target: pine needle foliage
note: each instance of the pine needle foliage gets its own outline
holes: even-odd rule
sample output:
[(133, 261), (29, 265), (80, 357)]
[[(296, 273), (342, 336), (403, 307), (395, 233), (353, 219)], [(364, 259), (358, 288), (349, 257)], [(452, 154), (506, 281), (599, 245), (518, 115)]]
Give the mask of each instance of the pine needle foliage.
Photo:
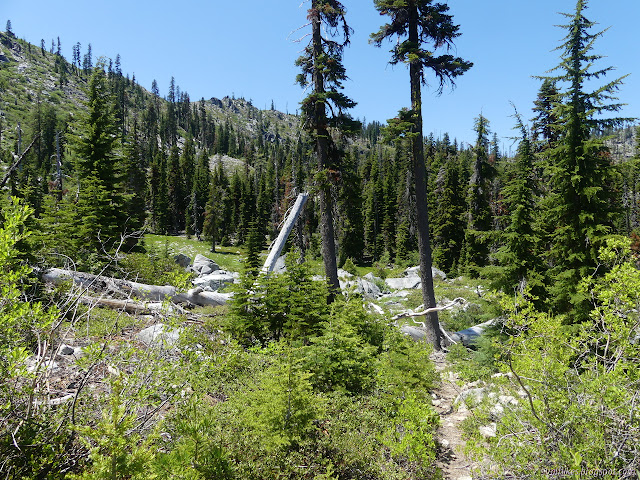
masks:
[(543, 267), (540, 255), (541, 236), (534, 217), (536, 205), (536, 190), (534, 174), (534, 147), (529, 133), (518, 113), (515, 112), (516, 128), (520, 131), (521, 137), (516, 156), (514, 168), (509, 181), (503, 190), (506, 205), (509, 212), (509, 223), (502, 234), (503, 244), (496, 255), (499, 265), (500, 274), (496, 284), (505, 291), (522, 290), (527, 284), (534, 295), (541, 293), (541, 274)]
[(627, 119), (603, 117), (608, 113), (619, 111), (622, 106), (615, 95), (625, 77), (618, 78), (589, 91), (592, 82), (606, 76), (614, 67), (597, 68), (593, 65), (603, 56), (592, 53), (596, 41), (607, 30), (591, 33), (596, 23), (586, 18), (587, 0), (577, 0), (575, 13), (562, 13), (568, 20), (567, 25), (561, 25), (567, 32), (564, 42), (557, 48), (561, 53), (561, 62), (544, 77), (558, 85), (558, 95), (552, 98), (554, 123), (550, 126), (559, 138), (548, 152), (548, 174), (551, 180), (552, 195), (551, 206), (547, 214), (556, 225), (551, 237), (552, 246), (549, 258), (556, 281), (552, 289), (557, 311), (568, 311), (586, 300), (576, 293), (576, 286), (580, 278), (594, 273), (597, 265), (597, 253), (605, 238), (611, 231), (617, 213), (614, 204), (616, 173), (603, 137), (596, 137), (607, 128), (619, 125)]

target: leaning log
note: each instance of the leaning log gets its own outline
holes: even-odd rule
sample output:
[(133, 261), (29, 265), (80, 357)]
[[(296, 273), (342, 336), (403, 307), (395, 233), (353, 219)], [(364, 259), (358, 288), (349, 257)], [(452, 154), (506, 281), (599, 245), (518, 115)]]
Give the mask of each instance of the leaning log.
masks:
[(277, 238), (273, 244), (263, 267), (262, 268), (262, 273), (269, 274), (273, 269), (278, 258), (295, 223), (303, 209), (308, 197), (308, 193), (304, 192), (299, 194), (289, 214), (286, 218), (282, 228)]
[(134, 298), (149, 301), (160, 301), (169, 300), (176, 304), (187, 303), (202, 306), (216, 306), (226, 304), (231, 295), (222, 293), (204, 291), (199, 286), (186, 292), (178, 292), (175, 287), (167, 285), (151, 285), (125, 280), (56, 268), (52, 268), (43, 273), (42, 280), (47, 283), (62, 284), (70, 281), (74, 284), (84, 289), (118, 295), (127, 298)]

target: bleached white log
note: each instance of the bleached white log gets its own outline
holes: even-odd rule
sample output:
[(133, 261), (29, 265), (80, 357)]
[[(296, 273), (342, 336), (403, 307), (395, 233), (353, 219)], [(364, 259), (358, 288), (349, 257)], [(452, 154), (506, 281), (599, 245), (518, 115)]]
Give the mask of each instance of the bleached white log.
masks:
[(200, 288), (195, 288), (185, 292), (178, 292), (175, 287), (167, 285), (163, 286), (157, 285), (151, 285), (125, 280), (62, 269), (54, 268), (43, 273), (42, 280), (47, 283), (60, 284), (70, 281), (77, 285), (87, 289), (120, 294), (128, 298), (135, 298), (148, 301), (162, 301), (167, 299), (175, 303), (190, 303), (201, 306), (216, 306), (226, 304), (231, 295), (221, 293), (204, 291)]
[(296, 221), (303, 209), (308, 197), (308, 193), (304, 192), (299, 194), (285, 221), (281, 230), (268, 255), (262, 270), (263, 273), (269, 274), (273, 269), (277, 260)]

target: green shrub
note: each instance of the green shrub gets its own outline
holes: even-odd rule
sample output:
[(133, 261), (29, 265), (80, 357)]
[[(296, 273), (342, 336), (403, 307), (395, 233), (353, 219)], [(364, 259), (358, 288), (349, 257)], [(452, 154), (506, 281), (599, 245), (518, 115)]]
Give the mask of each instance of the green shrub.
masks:
[(527, 298), (527, 292), (510, 302), (508, 326), (513, 334), (503, 355), (502, 366), (514, 373), (514, 387), (523, 391), (525, 396), (518, 408), (508, 411), (498, 425), (497, 436), (488, 449), (476, 448), (481, 456), (489, 455), (502, 472), (534, 478), (548, 478), (548, 472), (565, 470), (576, 478), (586, 471), (590, 477), (635, 479), (640, 468), (640, 407), (637, 400), (640, 389), (640, 346), (636, 340), (638, 333), (638, 292), (640, 288), (640, 273), (629, 253), (628, 239), (612, 238), (600, 253), (600, 261), (609, 271), (599, 279), (585, 279), (578, 289), (594, 301), (589, 322), (567, 328), (565, 318), (535, 311), (534, 299)]
[(323, 391), (336, 390), (353, 393), (361, 393), (369, 391), (373, 387), (375, 374), (374, 361), (378, 348), (375, 335), (366, 335), (370, 323), (374, 324), (365, 311), (360, 300), (356, 298), (348, 301), (338, 300), (332, 305), (331, 316), (323, 325), (323, 330), (321, 335), (311, 338), (308, 346), (303, 349), (303, 361), (305, 368), (312, 372), (311, 380), (316, 389)]
[(119, 277), (138, 282), (156, 285), (171, 285), (177, 288), (185, 290), (190, 287), (190, 280), (193, 275), (187, 272), (175, 262), (175, 261), (167, 252), (163, 253), (151, 248), (143, 253), (136, 252), (127, 254), (118, 260), (117, 268), (114, 269), (114, 273)]
[(24, 225), (32, 212), (30, 208), (22, 205), (14, 198), (3, 209), (3, 220), (0, 230), (0, 320), (0, 416), (0, 476), (7, 478), (32, 478), (49, 472), (48, 478), (60, 478), (59, 469), (70, 466), (73, 447), (66, 416), (44, 402), (38, 402), (44, 397), (43, 386), (47, 385), (48, 373), (41, 362), (36, 369), (26, 369), (26, 361), (34, 349), (48, 350), (59, 314), (56, 308), (45, 308), (41, 303), (27, 301), (23, 292), (30, 269), (21, 263), (22, 254), (16, 245), (30, 234)]
[(111, 394), (108, 407), (103, 413), (101, 421), (95, 426), (81, 426), (76, 428), (82, 440), (90, 450), (90, 466), (82, 474), (69, 476), (70, 480), (91, 480), (148, 479), (152, 480), (158, 477), (150, 471), (149, 467), (153, 458), (153, 453), (150, 443), (151, 437), (142, 441), (139, 434), (131, 432), (137, 421), (137, 416), (127, 412), (123, 396), (124, 386), (120, 373), (114, 370), (110, 377)]
[(385, 337), (382, 353), (378, 356), (377, 375), (377, 387), (381, 394), (394, 398), (401, 397), (410, 392), (421, 398), (428, 398), (430, 390), (434, 388), (438, 375), (429, 357), (433, 348), (425, 342), (416, 342), (407, 336), (394, 329), (390, 328), (385, 333)]
[(356, 276), (358, 275), (357, 268), (354, 263), (352, 259), (353, 258), (348, 257), (341, 268), (352, 275)]
[(255, 277), (251, 274), (244, 273), (239, 284), (233, 287), (235, 295), (230, 303), (230, 313), (226, 328), (235, 335), (245, 344), (256, 343), (264, 345), (271, 340), (278, 340), (286, 334), (296, 338), (303, 342), (311, 336), (318, 334), (322, 328), (321, 324), (327, 318), (329, 311), (327, 303), (328, 290), (326, 283), (313, 280), (310, 275), (306, 264), (297, 264), (293, 262), (287, 262), (287, 272), (277, 275), (268, 275), (261, 274)]
[(421, 476), (427, 473), (435, 474), (435, 468), (431, 466), (435, 463), (436, 449), (434, 435), (439, 423), (439, 416), (428, 402), (418, 398), (413, 392), (408, 394), (394, 402), (391, 414), (393, 420), (382, 434), (382, 443), (389, 449), (392, 456), (404, 458), (410, 462), (414, 462), (421, 472)]
[(200, 396), (195, 396), (180, 406), (179, 410), (171, 420), (173, 424), (171, 430), (171, 443), (165, 445), (163, 450), (156, 455), (153, 461), (153, 470), (159, 478), (164, 479), (179, 478), (185, 480), (205, 480), (209, 479), (228, 480), (235, 478), (234, 469), (226, 451), (216, 440), (215, 425), (218, 420), (213, 409)]

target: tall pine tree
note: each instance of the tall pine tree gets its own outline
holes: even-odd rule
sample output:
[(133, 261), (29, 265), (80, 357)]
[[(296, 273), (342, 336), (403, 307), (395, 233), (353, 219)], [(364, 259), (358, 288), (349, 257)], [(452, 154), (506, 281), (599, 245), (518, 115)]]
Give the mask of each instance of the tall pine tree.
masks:
[[(459, 26), (454, 24), (446, 4), (435, 3), (431, 0), (374, 0), (375, 7), (382, 14), (390, 17), (390, 23), (383, 25), (380, 30), (371, 36), (373, 42), (379, 46), (385, 40), (397, 37), (398, 41), (391, 51), (392, 55), (391, 64), (408, 63), (410, 80), (412, 133), (413, 145), (413, 164), (415, 187), (417, 224), (423, 299), (426, 308), (436, 307), (431, 268), (432, 259), (429, 235), (429, 225), (426, 188), (426, 175), (423, 140), (421, 87), (426, 81), (427, 72), (434, 73), (439, 84), (438, 92), (448, 83), (453, 84), (455, 79), (466, 72), (473, 64), (450, 54), (435, 55), (434, 51), (445, 46), (447, 50), (453, 45), (453, 40), (459, 36)], [(440, 350), (440, 334), (437, 312), (430, 315), (428, 336), (435, 349)], [(434, 48), (424, 48), (428, 45)]]
[(126, 196), (124, 192), (124, 173), (122, 169), (120, 140), (115, 114), (115, 101), (108, 85), (103, 62), (99, 63), (93, 70), (88, 83), (86, 107), (75, 124), (70, 138), (69, 145), (75, 157), (75, 168), (79, 186), (77, 207), (78, 217), (78, 226), (76, 237), (79, 247), (97, 251), (110, 248), (120, 239), (121, 234), (132, 230), (126, 217)]
[(557, 84), (559, 92), (553, 104), (554, 130), (559, 135), (555, 146), (548, 151), (548, 172), (553, 190), (548, 217), (556, 224), (551, 236), (552, 245), (549, 257), (555, 282), (551, 291), (557, 311), (573, 310), (578, 315), (587, 300), (576, 295), (579, 279), (593, 274), (597, 267), (597, 255), (605, 237), (611, 230), (616, 213), (613, 206), (614, 171), (609, 152), (602, 137), (594, 136), (606, 128), (618, 125), (624, 120), (619, 118), (603, 119), (602, 114), (618, 111), (621, 107), (614, 96), (624, 76), (590, 91), (594, 81), (609, 73), (613, 67), (597, 68), (593, 65), (603, 57), (592, 53), (594, 43), (605, 31), (591, 33), (595, 23), (584, 16), (587, 0), (578, 0), (574, 14), (562, 13), (570, 21), (562, 27), (568, 32), (558, 49), (562, 52), (560, 64), (550, 72), (558, 72), (555, 76), (544, 77)]
[(543, 268), (540, 249), (541, 237), (536, 227), (538, 223), (535, 218), (536, 206), (536, 192), (534, 172), (534, 147), (529, 133), (520, 116), (516, 113), (517, 127), (520, 131), (521, 138), (515, 160), (514, 168), (511, 172), (509, 181), (503, 190), (505, 201), (509, 215), (509, 223), (502, 234), (503, 243), (496, 256), (499, 263), (499, 272), (497, 285), (508, 293), (516, 290), (523, 292), (527, 285), (531, 292), (538, 297), (541, 292)]
[(469, 182), (469, 186), (467, 198), (467, 225), (465, 233), (465, 242), (463, 251), (464, 261), (464, 267), (468, 273), (475, 275), (479, 273), (478, 269), (488, 265), (489, 259), (490, 236), (493, 224), (492, 213), (490, 206), (490, 188), (491, 180), (495, 174), (495, 170), (489, 161), (489, 122), (482, 114), (476, 120), (474, 129), (478, 135), (474, 149), (475, 160), (473, 166), (473, 172)]
[[(322, 254), (327, 280), (330, 287), (330, 301), (340, 289), (337, 273), (337, 268), (331, 187), (334, 174), (338, 169), (341, 153), (330, 135), (332, 127), (344, 133), (352, 133), (360, 129), (345, 111), (355, 106), (355, 102), (340, 92), (347, 77), (342, 61), (343, 50), (349, 43), (351, 30), (346, 22), (344, 6), (337, 0), (312, 0), (308, 15), (312, 30), (309, 44), (295, 64), (301, 67), (302, 73), (297, 76), (297, 82), (304, 87), (311, 84), (312, 92), (302, 101), (301, 111), (305, 128), (312, 136), (314, 140), (319, 174), (317, 175), (320, 212), (320, 223), (322, 246)], [(328, 116), (327, 107), (335, 114)]]

